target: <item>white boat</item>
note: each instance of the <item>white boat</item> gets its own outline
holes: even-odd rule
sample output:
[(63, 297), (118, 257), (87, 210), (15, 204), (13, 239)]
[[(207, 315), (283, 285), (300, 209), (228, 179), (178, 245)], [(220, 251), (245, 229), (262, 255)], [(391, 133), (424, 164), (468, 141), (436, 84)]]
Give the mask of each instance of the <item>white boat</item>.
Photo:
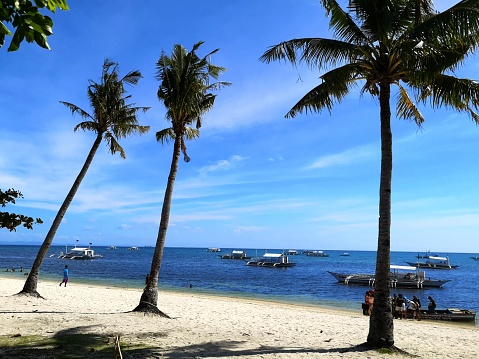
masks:
[(235, 259), (246, 260), (251, 259), (251, 256), (247, 256), (246, 251), (234, 250), (230, 253), (228, 253), (219, 256), (223, 259)]
[(340, 256), (349, 256), (351, 255), (347, 252), (343, 252), (345, 253), (340, 254)]
[(221, 252), (221, 249), (219, 248), (209, 248), (205, 251), (210, 252)]
[(291, 250), (291, 249), (282, 253), (286, 254), (284, 255), (298, 255), (300, 254), (299, 251), (295, 250)]
[(320, 257), (329, 257), (329, 254), (325, 253), (324, 251), (318, 250), (308, 250), (310, 251), (305, 251), (307, 256)]
[(60, 254), (58, 258), (64, 259), (85, 260), (89, 260), (94, 259), (103, 258), (103, 256), (98, 254), (95, 254), (93, 249), (90, 248), (91, 244), (90, 242), (90, 246), (88, 248), (84, 247), (78, 247), (76, 246), (69, 251), (66, 248), (66, 254)]
[(118, 248), (115, 246), (110, 246), (105, 249), (113, 250), (116, 250)]
[(292, 267), (296, 265), (296, 263), (290, 262), (288, 257), (283, 253), (266, 253), (260, 257), (252, 261), (245, 262), (247, 266), (271, 267), (278, 268)]
[(411, 266), (420, 267), (418, 268), (440, 269), (455, 269), (459, 266), (457, 265), (451, 265), (448, 257), (428, 256), (427, 255), (426, 261), (421, 262), (418, 257), (418, 262), (405, 262)]
[(127, 248), (127, 250), (136, 251), (134, 250), (139, 250), (139, 248), (135, 246), (134, 246)]

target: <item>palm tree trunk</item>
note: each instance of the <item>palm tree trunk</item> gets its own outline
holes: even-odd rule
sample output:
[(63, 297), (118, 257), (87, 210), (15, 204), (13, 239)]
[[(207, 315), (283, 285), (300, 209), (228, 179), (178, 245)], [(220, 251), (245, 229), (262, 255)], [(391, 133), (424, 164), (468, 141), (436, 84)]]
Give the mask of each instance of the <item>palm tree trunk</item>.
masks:
[(87, 157), (85, 162), (72, 187), (68, 193), (55, 218), (38, 253), (22, 290), (19, 294), (23, 294), (38, 297), (42, 297), (37, 291), (38, 276), (40, 268), (45, 258), (63, 218), (76, 193), (90, 166), (97, 150), (102, 140), (102, 135), (98, 134)]
[(378, 239), (375, 279), (375, 294), (373, 310), (370, 318), (369, 333), (367, 339), (368, 345), (374, 347), (392, 347), (394, 343), (393, 322), (392, 313), (389, 300), (390, 296), (389, 278), (390, 266), (390, 243), (391, 209), (392, 157), (392, 135), (390, 123), (391, 118), (390, 101), (390, 85), (387, 83), (380, 83), (380, 92), (379, 96), (380, 104), (381, 138), (381, 162), (379, 212)]
[(170, 317), (157, 308), (158, 293), (158, 281), (165, 244), (169, 220), (171, 204), (173, 193), (174, 185), (178, 168), (179, 159), (181, 154), (181, 148), (183, 139), (182, 136), (177, 135), (175, 139), (173, 155), (167, 185), (165, 192), (159, 228), (155, 250), (153, 256), (150, 272), (149, 279), (141, 296), (140, 303), (133, 311), (156, 313), (164, 317)]

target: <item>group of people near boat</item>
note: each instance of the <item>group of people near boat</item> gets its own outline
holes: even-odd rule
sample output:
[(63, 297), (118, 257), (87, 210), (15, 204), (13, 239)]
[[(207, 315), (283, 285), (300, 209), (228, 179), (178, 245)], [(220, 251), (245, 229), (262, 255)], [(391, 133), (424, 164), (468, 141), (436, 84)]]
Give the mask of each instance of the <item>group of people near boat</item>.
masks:
[[(391, 310), (393, 314), (394, 319), (405, 319), (409, 309), (413, 311), (413, 318), (416, 318), (419, 322), (421, 319), (421, 302), (419, 298), (414, 294), (412, 300), (408, 299), (405, 295), (401, 294), (394, 293), (390, 300)], [(363, 314), (370, 316), (374, 305), (374, 298), (375, 294), (374, 289), (366, 292), (364, 300), (363, 309)], [(429, 303), (428, 304), (428, 313), (434, 313), (436, 308), (436, 304), (434, 299), (430, 296), (428, 296)]]

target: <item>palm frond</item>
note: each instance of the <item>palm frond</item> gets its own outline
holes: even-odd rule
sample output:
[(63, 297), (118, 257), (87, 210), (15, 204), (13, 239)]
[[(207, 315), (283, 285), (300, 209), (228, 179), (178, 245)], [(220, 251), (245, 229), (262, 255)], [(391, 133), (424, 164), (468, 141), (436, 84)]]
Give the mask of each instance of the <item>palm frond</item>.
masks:
[(356, 84), (356, 81), (363, 79), (357, 76), (360, 71), (360, 64), (349, 64), (330, 71), (321, 76), (323, 82), (310, 91), (292, 107), (292, 108), (285, 116), (293, 118), (304, 111), (305, 113), (312, 112), (320, 112), (325, 107), (330, 113), (334, 104), (335, 103), (340, 103), (343, 99)]
[(415, 104), (411, 99), (406, 89), (398, 83), (396, 83), (399, 88), (397, 103), (396, 109), (396, 113), (398, 118), (406, 119), (410, 119), (414, 120), (419, 127), (424, 122), (424, 118)]
[(197, 129), (186, 126), (185, 129), (185, 135), (184, 135), (187, 140), (193, 140), (199, 138), (200, 134), (200, 131)]
[(75, 133), (78, 129), (80, 129), (84, 131), (91, 131), (96, 133), (100, 133), (97, 122), (93, 121), (85, 121), (78, 124), (74, 127), (74, 128)]
[(157, 141), (162, 143), (163, 144), (168, 143), (176, 138), (174, 130), (170, 127), (156, 132), (156, 139)]
[(84, 110), (77, 106), (71, 103), (63, 101), (58, 101), (70, 109), (72, 115), (77, 114), (81, 116), (82, 118), (87, 119), (89, 118), (92, 119), (94, 118), (88, 113)]
[(286, 60), (294, 64), (304, 62), (311, 67), (323, 68), (329, 65), (334, 66), (339, 63), (353, 61), (364, 56), (358, 45), (336, 40), (319, 38), (302, 38), (286, 41), (271, 47), (260, 57), (260, 60), (267, 63), (280, 60)]
[(120, 156), (124, 159), (126, 158), (125, 152), (121, 145), (118, 143), (115, 137), (111, 132), (107, 131), (104, 134), (104, 140), (106, 141), (109, 148), (109, 152), (112, 154), (119, 152)]
[(327, 16), (330, 16), (330, 28), (334, 30), (334, 33), (338, 39), (348, 43), (359, 44), (363, 44), (369, 41), (363, 32), (360, 27), (356, 24), (351, 16), (340, 7), (336, 0), (321, 0), (322, 6), (325, 8)]

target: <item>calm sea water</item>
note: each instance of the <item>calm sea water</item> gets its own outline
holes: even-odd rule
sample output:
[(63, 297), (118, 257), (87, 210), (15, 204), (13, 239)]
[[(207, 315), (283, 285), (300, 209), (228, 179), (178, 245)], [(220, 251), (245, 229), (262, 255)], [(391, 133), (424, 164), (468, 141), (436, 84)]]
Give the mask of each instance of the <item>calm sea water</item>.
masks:
[[(223, 248), (221, 253), (206, 252), (206, 248), (165, 248), (163, 262), (160, 274), (160, 288), (187, 291), (191, 290), (220, 295), (248, 297), (358, 310), (367, 287), (339, 284), (326, 271), (333, 271), (351, 273), (374, 273), (376, 253), (367, 251), (351, 251), (349, 256), (340, 256), (344, 251), (327, 251), (330, 257), (309, 257), (305, 255), (291, 256), (289, 260), (297, 263), (296, 267), (288, 268), (263, 268), (246, 266), (244, 261), (221, 259), (219, 255), (232, 250)], [(53, 246), (43, 264), (41, 270), (40, 278), (61, 280), (64, 265), (69, 264), (71, 282), (93, 283), (123, 287), (143, 288), (145, 276), (149, 271), (154, 247), (141, 247), (136, 251), (128, 251), (124, 246), (112, 251), (104, 247), (92, 247), (97, 254), (102, 254), (104, 258), (88, 261), (58, 259), (54, 254), (65, 251), (65, 247)], [(427, 305), (427, 295), (434, 296), (439, 308), (479, 309), (479, 262), (469, 258), (477, 254), (453, 253), (449, 255), (451, 263), (460, 266), (455, 270), (426, 270), (426, 276), (438, 279), (451, 279), (442, 288), (425, 290), (397, 289), (392, 292), (402, 293), (411, 298), (415, 294)], [(0, 246), (0, 276), (24, 276), (17, 270), (22, 266), (28, 271), (34, 260), (39, 246), (18, 246)], [(418, 253), (408, 252), (391, 252), (391, 264), (406, 265), (406, 261), (415, 261)], [(263, 254), (264, 250), (246, 249), (247, 254), (254, 256)], [(6, 268), (17, 268), (15, 273), (5, 273)], [(281, 249), (267, 251), (280, 253)]]

